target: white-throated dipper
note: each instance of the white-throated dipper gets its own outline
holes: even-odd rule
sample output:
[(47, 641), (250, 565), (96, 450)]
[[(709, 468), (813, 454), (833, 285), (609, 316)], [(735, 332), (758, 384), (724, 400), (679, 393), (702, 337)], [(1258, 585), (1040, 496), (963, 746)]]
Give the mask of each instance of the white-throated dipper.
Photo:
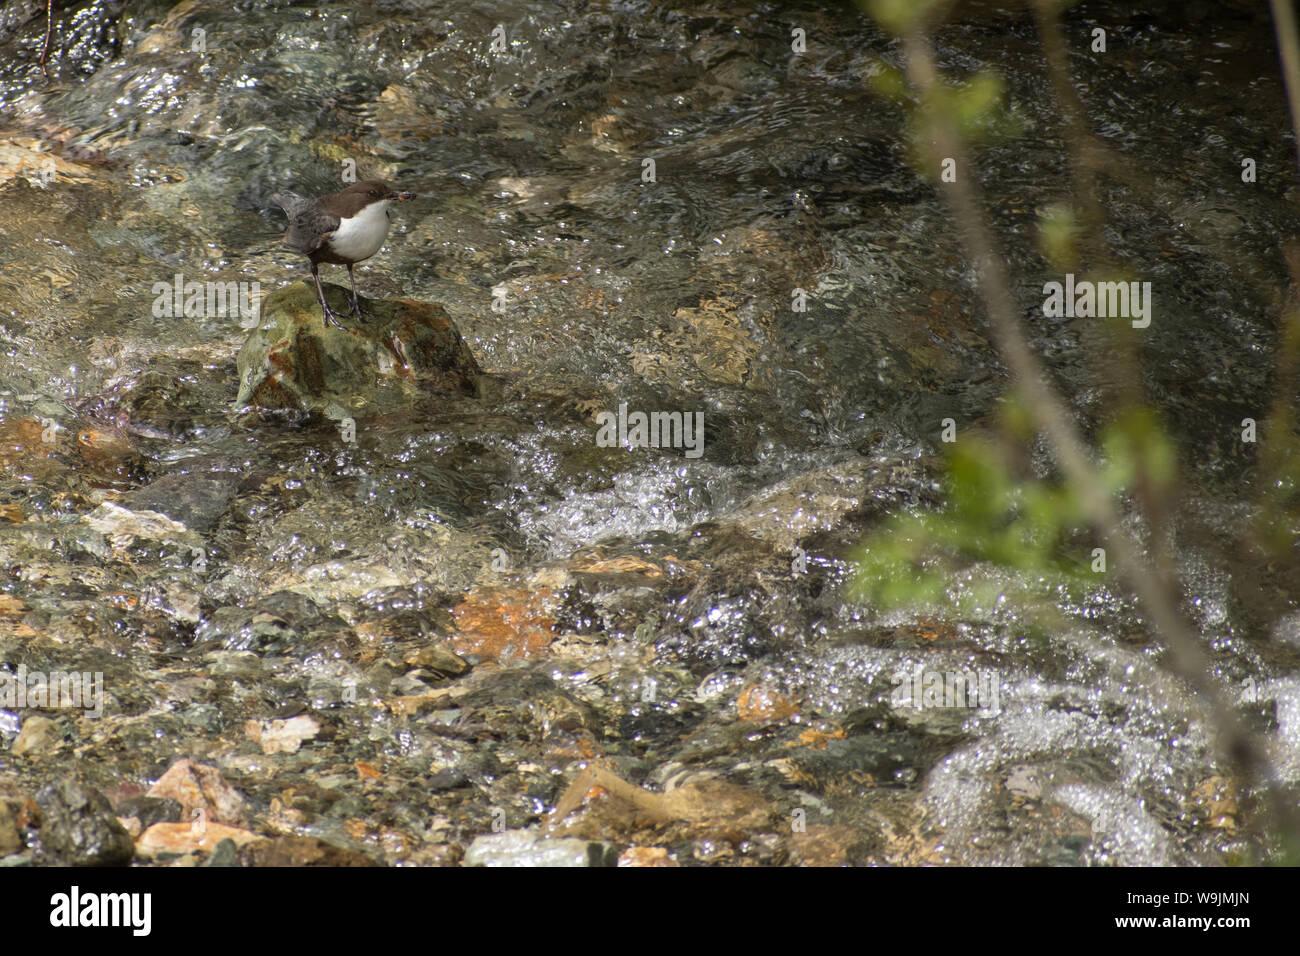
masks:
[(413, 193), (393, 191), (386, 183), (374, 179), (355, 183), (338, 193), (314, 199), (308, 199), (288, 191), (271, 195), (271, 199), (285, 211), (289, 225), (284, 236), (284, 245), (308, 257), (325, 321), (339, 328), (344, 328), (326, 301), (318, 274), (318, 265), (322, 262), (347, 265), (352, 294), (349, 315), (363, 315), (357, 295), (353, 273), (354, 264), (369, 258), (381, 248), (390, 227), (388, 208), (392, 200), (404, 201), (415, 197)]

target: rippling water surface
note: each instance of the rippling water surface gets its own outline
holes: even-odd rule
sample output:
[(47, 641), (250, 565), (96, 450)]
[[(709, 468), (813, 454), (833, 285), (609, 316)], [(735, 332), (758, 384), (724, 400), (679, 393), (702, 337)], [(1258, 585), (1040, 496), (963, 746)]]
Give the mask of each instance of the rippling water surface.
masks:
[[(636, 755), (648, 786), (672, 767), (711, 765), (781, 802), (804, 787), (826, 819), (872, 835), (870, 858), (897, 862), (1218, 864), (1240, 850), (1238, 809), (1216, 804), (1221, 783), (1203, 716), (1145, 643), (1129, 605), (1099, 587), (1045, 639), (1026, 624), (1026, 610), (971, 597), (1008, 573), (981, 565), (951, 583), (952, 615), (938, 620), (856, 604), (847, 595), (851, 553), (860, 538), (897, 510), (934, 503), (939, 422), (987, 423), (1007, 385), (937, 192), (908, 163), (904, 114), (869, 81), (900, 54), (890, 39), (847, 4), (111, 3), (63, 20), (43, 79), (32, 55), (37, 26), (0, 34), (2, 498), (16, 507), (3, 547), (21, 612), (0, 632), (0, 661), (58, 660), (64, 641), (87, 641), (116, 686), (114, 712), (198, 738), (246, 787), (270, 786), (236, 751), (237, 728), (286, 696), (333, 708), (347, 680), (384, 699), (407, 640), (455, 639), (480, 600), (546, 618), (567, 652), (539, 659), (475, 657), (476, 671), (523, 669), (597, 711), (590, 729), (607, 755)], [(1300, 750), (1293, 595), (1278, 592), (1265, 607), (1241, 606), (1212, 546), (1248, 518), (1249, 463), (1227, 434), (1271, 403), (1283, 244), (1295, 231), (1294, 157), (1267, 19), (1250, 5), (1079, 5), (1066, 16), (1071, 68), (1096, 137), (1122, 162), (1101, 184), (1114, 256), (1157, 288), (1157, 317), (1141, 346), (1146, 387), (1169, 419), (1188, 463), (1188, 612), (1294, 784)], [(332, 427), (249, 423), (230, 413), (242, 332), (229, 318), (153, 314), (154, 283), (185, 278), (258, 281), (265, 294), (305, 275), (304, 262), (281, 247), (283, 188), (323, 194), (347, 161), (420, 197), (399, 210), (381, 254), (357, 269), (365, 294), (426, 299), (446, 306), (483, 367), (502, 382), (499, 401), (433, 403), (405, 421), (361, 414), (356, 444), (340, 444)], [(1037, 225), (1045, 207), (1069, 199), (1059, 111), (1045, 82), (1032, 20), (991, 3), (968, 4), (939, 37), (941, 66), (957, 79), (990, 67), (1005, 76), (1016, 137), (978, 151), (991, 216), (1034, 344), (1085, 420), (1102, 421), (1110, 372), (1094, 329), (1044, 316)], [(172, 475), (209, 477), (228, 500), (182, 544), (87, 542), (80, 520), (104, 504)], [(799, 702), (794, 727), (835, 734), (833, 782), (790, 775), (778, 744), (710, 744), (753, 685)], [(383, 707), (339, 717), (360, 758), (385, 755), (416, 778), (454, 761), (445, 742)], [(1000, 708), (933, 717), (887, 704), (894, 674), (918, 667), (996, 676)], [(598, 413), (628, 409), (704, 413), (705, 451), (599, 448)], [(555, 803), (522, 785), (507, 798), (492, 789), (527, 752), (473, 778), (523, 825)], [(187, 656), (218, 682), (207, 698), (222, 716), (210, 726), (175, 692)], [(98, 756), (102, 783), (156, 776), (160, 754)], [(289, 629), (279, 638), (237, 612), (287, 593), (308, 600), (265, 609)], [(1099, 22), (1112, 52), (1093, 57), (1084, 39)], [(1240, 156), (1257, 159), (1260, 181), (1242, 188)], [(898, 740), (878, 763), (858, 741)], [(791, 29), (806, 30), (804, 55), (791, 54)]]

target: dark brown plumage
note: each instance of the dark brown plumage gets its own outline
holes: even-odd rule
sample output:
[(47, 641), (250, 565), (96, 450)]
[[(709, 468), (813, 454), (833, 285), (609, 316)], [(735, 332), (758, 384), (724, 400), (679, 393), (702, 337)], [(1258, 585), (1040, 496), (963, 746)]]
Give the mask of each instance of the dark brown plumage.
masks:
[(309, 199), (291, 192), (276, 193), (271, 197), (284, 211), (288, 219), (288, 227), (284, 236), (284, 245), (307, 256), (325, 321), (338, 327), (343, 327), (325, 299), (318, 272), (319, 263), (343, 264), (348, 267), (352, 296), (349, 315), (363, 315), (357, 295), (353, 273), (354, 264), (372, 256), (381, 248), (389, 227), (387, 207), (392, 200), (403, 201), (414, 197), (412, 193), (394, 192), (384, 181), (367, 180), (353, 184), (341, 192), (316, 199)]

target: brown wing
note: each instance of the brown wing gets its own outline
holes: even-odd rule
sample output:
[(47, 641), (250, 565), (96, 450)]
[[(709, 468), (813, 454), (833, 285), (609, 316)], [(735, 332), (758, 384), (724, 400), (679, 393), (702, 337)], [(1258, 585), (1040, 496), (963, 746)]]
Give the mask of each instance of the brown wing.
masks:
[(312, 254), (331, 237), (340, 225), (339, 217), (316, 209), (310, 202), (292, 193), (274, 195), (272, 199), (285, 211), (289, 224), (283, 240), (286, 246), (306, 255)]
[(315, 212), (306, 208), (290, 219), (290, 223), (284, 237), (285, 245), (305, 254), (313, 254), (327, 239), (331, 238), (340, 225), (339, 217), (323, 212)]

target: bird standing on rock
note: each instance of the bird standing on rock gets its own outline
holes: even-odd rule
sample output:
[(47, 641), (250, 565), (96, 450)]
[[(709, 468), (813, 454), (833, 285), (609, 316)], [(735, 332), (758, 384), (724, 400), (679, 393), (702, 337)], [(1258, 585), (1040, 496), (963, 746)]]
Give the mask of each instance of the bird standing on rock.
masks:
[(394, 192), (384, 181), (368, 180), (355, 183), (338, 193), (311, 200), (288, 191), (271, 195), (272, 200), (284, 210), (289, 224), (284, 236), (284, 245), (307, 256), (325, 321), (339, 328), (344, 327), (325, 299), (318, 272), (320, 262), (347, 265), (352, 295), (349, 314), (361, 317), (363, 313), (357, 295), (353, 273), (353, 264), (372, 257), (381, 247), (390, 228), (388, 207), (393, 200), (404, 201), (414, 198), (411, 192)]

